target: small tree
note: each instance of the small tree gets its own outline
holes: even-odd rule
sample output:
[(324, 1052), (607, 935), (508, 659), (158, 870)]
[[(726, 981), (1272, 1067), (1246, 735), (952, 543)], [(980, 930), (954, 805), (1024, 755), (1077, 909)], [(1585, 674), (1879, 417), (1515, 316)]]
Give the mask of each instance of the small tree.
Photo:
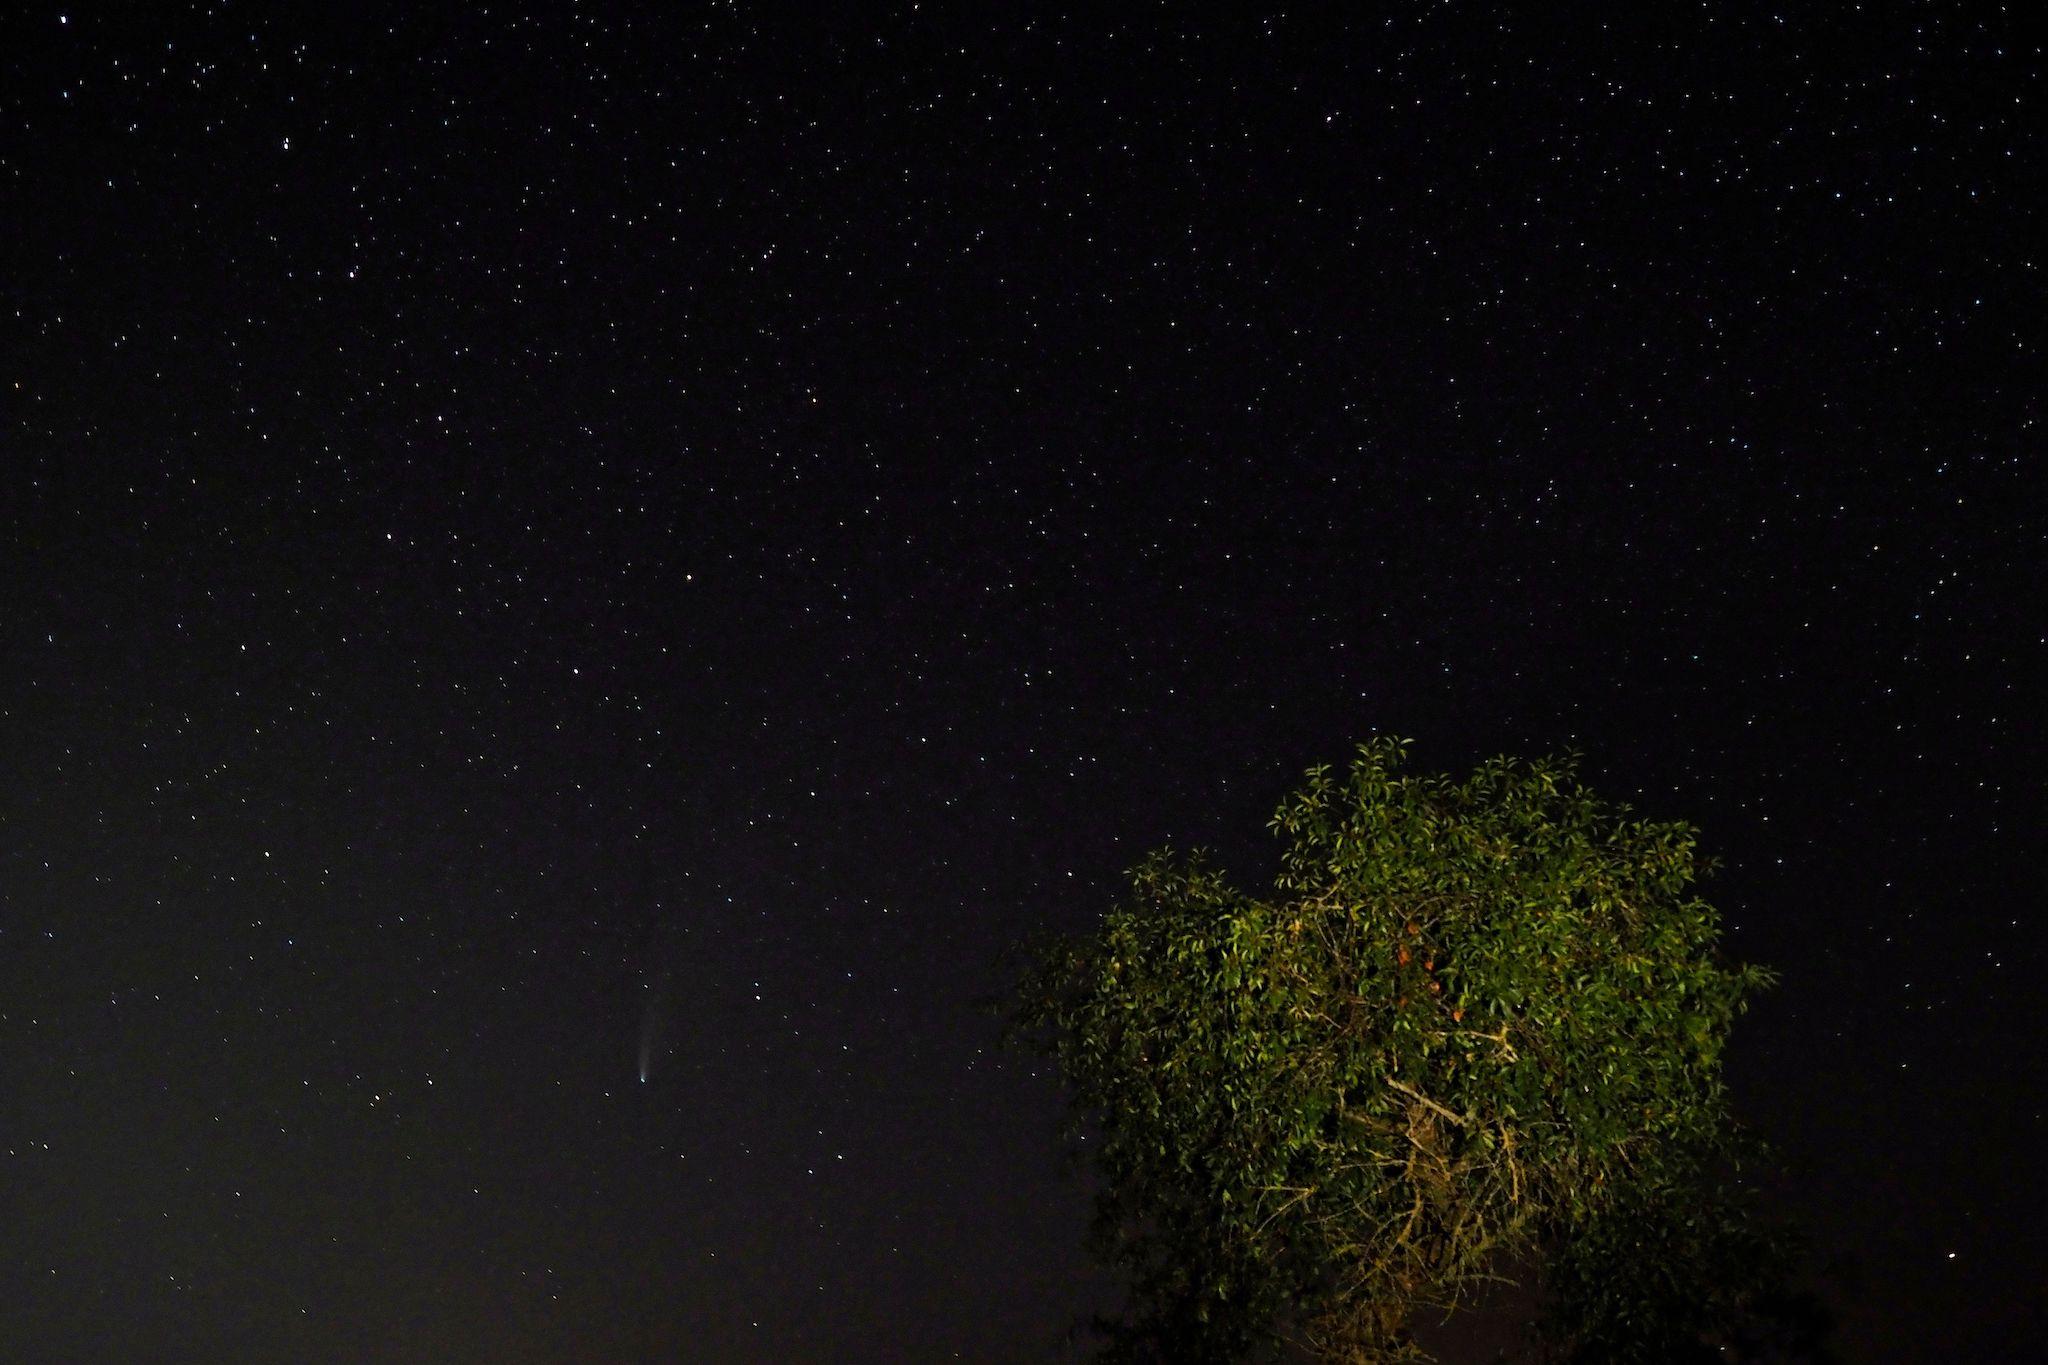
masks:
[(1657, 1187), (1719, 1143), (1727, 1126), (1719, 1059), (1732, 1021), (1769, 974), (1716, 960), (1717, 913), (1691, 891), (1704, 866), (1689, 825), (1641, 821), (1583, 790), (1572, 761), (1489, 761), (1463, 781), (1403, 774), (1404, 745), (1384, 740), (1363, 745), (1345, 778), (1318, 766), (1270, 822), (1286, 844), (1272, 895), (1247, 896), (1201, 857), (1155, 852), (1132, 872), (1129, 893), (1092, 935), (1046, 947), (1027, 981), (1017, 1019), (1045, 1040), (1093, 1137), (1099, 1247), (1130, 1275), (1130, 1311), (1109, 1329), (1111, 1356), (1209, 1361), (1292, 1347), (1347, 1362), (1418, 1358), (1407, 1324), (1422, 1309), (1448, 1310), (1500, 1266), (1596, 1225), (1624, 1191)]

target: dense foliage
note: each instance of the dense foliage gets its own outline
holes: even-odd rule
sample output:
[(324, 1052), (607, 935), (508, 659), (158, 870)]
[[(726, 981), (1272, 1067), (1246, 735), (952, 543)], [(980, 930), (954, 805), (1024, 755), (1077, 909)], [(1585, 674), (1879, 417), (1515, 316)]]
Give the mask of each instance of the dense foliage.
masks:
[(1662, 1172), (1715, 1147), (1726, 1127), (1719, 1059), (1730, 1025), (1767, 974), (1716, 960), (1717, 912), (1692, 893), (1703, 866), (1690, 826), (1641, 820), (1583, 790), (1571, 761), (1489, 761), (1463, 781), (1404, 773), (1402, 744), (1365, 744), (1344, 776), (1316, 767), (1270, 822), (1286, 846), (1272, 893), (1247, 895), (1202, 857), (1156, 852), (1133, 871), (1128, 894), (1093, 934), (1043, 950), (1018, 1014), (1054, 1054), (1088, 1130), (1101, 1190), (1097, 1231), (1106, 1252), (1130, 1275), (1131, 1310), (1112, 1330), (1112, 1355), (1223, 1360), (1294, 1345), (1327, 1359), (1390, 1360), (1416, 1355), (1406, 1326), (1424, 1308), (1448, 1309), (1490, 1272), (1600, 1223), (1622, 1191), (1655, 1188)]

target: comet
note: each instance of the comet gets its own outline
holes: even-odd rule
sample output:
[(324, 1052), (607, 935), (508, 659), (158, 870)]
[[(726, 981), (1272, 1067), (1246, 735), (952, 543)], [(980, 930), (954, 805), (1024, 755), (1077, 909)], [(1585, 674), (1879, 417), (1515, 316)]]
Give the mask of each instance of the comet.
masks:
[(668, 973), (665, 969), (659, 976), (643, 982), (644, 1001), (638, 1053), (638, 1076), (641, 1085), (650, 1083), (654, 1051), (662, 1025)]

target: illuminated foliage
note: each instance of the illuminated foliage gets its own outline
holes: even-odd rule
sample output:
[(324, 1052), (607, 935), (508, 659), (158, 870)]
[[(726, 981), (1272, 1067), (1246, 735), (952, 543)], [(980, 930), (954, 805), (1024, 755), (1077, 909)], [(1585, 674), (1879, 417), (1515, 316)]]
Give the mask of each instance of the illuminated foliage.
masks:
[(1713, 1149), (1726, 1127), (1719, 1060), (1731, 1023), (1768, 974), (1716, 960), (1717, 913), (1692, 892), (1703, 867), (1690, 826), (1642, 820), (1587, 793), (1569, 761), (1489, 761), (1463, 781), (1404, 773), (1402, 744), (1367, 743), (1344, 775), (1316, 767), (1270, 822), (1285, 848), (1271, 895), (1246, 895), (1201, 857), (1155, 852), (1132, 872), (1128, 894), (1091, 935), (1045, 948), (1027, 985), (1018, 1019), (1045, 1040), (1091, 1133), (1102, 1249), (1130, 1276), (1130, 1312), (1110, 1329), (1112, 1356), (1226, 1360), (1294, 1345), (1325, 1359), (1414, 1359), (1407, 1323), (1422, 1309), (1447, 1309), (1508, 1261), (1595, 1225), (1620, 1190), (1642, 1188), (1682, 1154)]

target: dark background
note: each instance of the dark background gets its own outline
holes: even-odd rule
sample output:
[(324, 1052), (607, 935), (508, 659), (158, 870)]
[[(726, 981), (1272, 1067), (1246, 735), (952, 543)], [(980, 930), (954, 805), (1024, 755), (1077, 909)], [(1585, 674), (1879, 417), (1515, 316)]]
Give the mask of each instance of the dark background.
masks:
[(0, 1358), (16, 1361), (1044, 1360), (1104, 1290), (1078, 1250), (1086, 1192), (1057, 1165), (1058, 1090), (975, 1009), (1018, 937), (1090, 922), (1145, 847), (1207, 843), (1252, 881), (1271, 869), (1263, 820), (1303, 768), (1374, 732), (1412, 736), (1421, 768), (1577, 746), (1598, 790), (1704, 826), (1734, 952), (1782, 971), (1732, 1060), (1743, 1112), (1786, 1158), (1785, 1198), (1814, 1234), (1851, 1357), (1915, 1362), (2017, 1358), (2043, 1330), (2039, 672), (2040, 50), (1998, 6), (1620, 6), (1582, 20), (1475, 5), (1205, 18), (1199, 6), (1032, 14), (1012, 7), (312, 7), (234, 3), (107, 14), (33, 4), (0, 21), (0, 396)]

